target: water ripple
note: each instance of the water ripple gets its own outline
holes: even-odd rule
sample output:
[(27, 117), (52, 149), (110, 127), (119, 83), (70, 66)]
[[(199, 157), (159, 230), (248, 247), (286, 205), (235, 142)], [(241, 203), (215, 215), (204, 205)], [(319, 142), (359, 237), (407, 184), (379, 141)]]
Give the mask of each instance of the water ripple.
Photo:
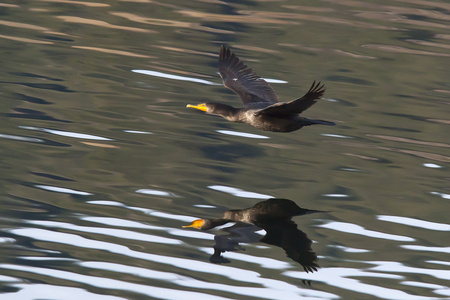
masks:
[(30, 130), (40, 131), (57, 135), (62, 136), (75, 138), (82, 139), (97, 140), (112, 141), (112, 139), (93, 135), (89, 134), (80, 133), (72, 132), (43, 128), (26, 126), (19, 126), (19, 128)]
[(45, 190), (51, 191), (54, 192), (69, 194), (86, 196), (89, 195), (93, 195), (93, 194), (86, 192), (75, 190), (67, 188), (57, 187), (53, 186), (41, 185), (35, 185), (35, 187)]
[(195, 78), (170, 74), (155, 71), (147, 70), (130, 70), (133, 72), (148, 75), (153, 76), (170, 79), (184, 81), (188, 81), (205, 84), (208, 85), (222, 85), (213, 82), (202, 79)]
[(0, 138), (3, 138), (12, 140), (23, 141), (37, 143), (43, 143), (44, 141), (44, 140), (36, 138), (33, 138), (20, 136), (5, 134), (0, 134)]
[(407, 225), (415, 227), (418, 227), (431, 230), (444, 231), (450, 231), (450, 225), (448, 224), (438, 223), (427, 221), (420, 220), (412, 218), (396, 216), (380, 215), (376, 217), (380, 220), (390, 222)]
[(226, 186), (216, 185), (211, 185), (213, 186), (208, 186), (208, 188), (218, 191), (231, 194), (238, 197), (250, 198), (259, 199), (266, 199), (273, 198), (273, 196), (267, 195), (251, 192), (246, 191), (236, 188)]
[(342, 232), (354, 234), (361, 235), (374, 238), (391, 240), (398, 241), (404, 241), (411, 242), (416, 240), (409, 237), (397, 235), (389, 234), (371, 230), (368, 230), (361, 226), (355, 224), (342, 222), (330, 221), (326, 223), (321, 225), (315, 225), (318, 227), (330, 229)]
[(417, 251), (436, 252), (445, 253), (450, 254), (450, 247), (434, 247), (430, 246), (412, 245), (402, 245), (401, 247), (405, 249), (413, 250)]
[[(397, 299), (420, 300), (428, 300), (431, 298), (427, 297), (417, 296), (398, 290), (361, 282), (358, 278), (359, 277), (386, 278), (391, 280), (396, 279), (401, 280), (405, 277), (398, 275), (367, 271), (351, 268), (324, 268), (318, 273), (314, 273), (309, 276), (305, 276), (305, 274), (301, 272), (288, 271), (283, 273), (284, 275), (295, 278), (312, 280), (325, 283), (331, 286), (334, 286), (341, 289), (347, 289), (359, 293), (373, 296), (377, 298), (386, 299)], [(381, 271), (373, 268), (372, 271)]]
[(135, 193), (139, 193), (143, 194), (159, 196), (170, 197), (178, 197), (177, 195), (171, 192), (162, 191), (158, 190), (148, 189), (140, 189), (135, 191), (137, 192)]
[(98, 200), (87, 201), (91, 204), (101, 205), (114, 206), (123, 207), (132, 210), (139, 211), (143, 213), (148, 215), (157, 216), (161, 218), (170, 219), (176, 220), (184, 222), (190, 222), (195, 219), (194, 218), (189, 216), (179, 215), (167, 213), (159, 211), (152, 209), (137, 207), (128, 206), (122, 203), (114, 201)]
[(450, 288), (441, 285), (426, 283), (422, 282), (408, 281), (404, 281), (400, 284), (411, 286), (424, 288), (432, 290), (436, 294), (448, 296), (450, 296)]
[(81, 262), (81, 266), (93, 268), (137, 276), (149, 279), (156, 279), (170, 282), (179, 286), (195, 288), (200, 288), (204, 290), (211, 290), (222, 291), (237, 294), (243, 296), (259, 297), (262, 299), (306, 299), (298, 295), (314, 297), (319, 297), (310, 299), (336, 298), (336, 296), (332, 294), (319, 291), (310, 291), (297, 288), (279, 282), (280, 286), (270, 284), (264, 287), (251, 287), (235, 286), (227, 284), (215, 283), (209, 283), (185, 276), (180, 275), (167, 272), (163, 272), (150, 270), (144, 268), (127, 266), (110, 263), (94, 262)]
[[(126, 300), (126, 298), (119, 297), (115, 296), (97, 294), (86, 291), (85, 289), (65, 286), (59, 286), (48, 284), (43, 284), (35, 283), (31, 284), (21, 283), (19, 284), (13, 284), (9, 286), (12, 288), (16, 288), (19, 290), (13, 294), (8, 294), (7, 299), (10, 300), (37, 299), (54, 299), (55, 295), (57, 295), (59, 300), (77, 300), (81, 299), (104, 300)], [(31, 268), (26, 271), (33, 273), (36, 269)], [(22, 271), (26, 268), (18, 268), (20, 269), (13, 268), (13, 270), (18, 270)], [(41, 273), (40, 275), (46, 275)]]
[(378, 265), (369, 269), (376, 271), (395, 272), (401, 273), (418, 274), (424, 274), (433, 277), (441, 279), (450, 280), (450, 270), (429, 269), (425, 268), (421, 268), (406, 266), (402, 263), (390, 261), (372, 261), (367, 263)]
[[(32, 273), (38, 275), (52, 277), (56, 278), (60, 280), (64, 280), (81, 283), (98, 288), (101, 288), (109, 290), (116, 290), (131, 291), (152, 297), (163, 299), (185, 299), (191, 297), (197, 299), (215, 299), (219, 300), (230, 299), (222, 297), (196, 292), (177, 290), (146, 285), (131, 283), (121, 280), (112, 279), (101, 277), (79, 274), (72, 272), (53, 269), (36, 267), (5, 264), (0, 264), (0, 268), (13, 270)], [(115, 297), (109, 299), (123, 299), (121, 298)], [(70, 298), (73, 299), (81, 299), (79, 298)]]
[(431, 194), (440, 196), (441, 197), (444, 199), (450, 199), (450, 194), (441, 193), (437, 192), (431, 192)]
[(227, 130), (216, 130), (216, 132), (217, 132), (228, 135), (244, 137), (256, 139), (268, 139), (269, 137), (261, 135), (247, 133), (243, 132), (239, 132)]
[(429, 168), (444, 168), (441, 166), (436, 164), (430, 163), (423, 163), (423, 166)]
[(53, 228), (60, 228), (82, 232), (93, 233), (126, 239), (137, 240), (147, 242), (166, 244), (174, 245), (183, 243), (181, 241), (169, 238), (153, 235), (136, 232), (127, 230), (106, 228), (80, 226), (68, 223), (59, 222), (51, 221), (26, 221), (26, 223)]
[[(338, 296), (328, 293), (313, 290), (301, 289), (294, 285), (286, 283), (282, 281), (266, 278), (262, 278), (258, 272), (245, 270), (237, 268), (219, 265), (188, 259), (162, 255), (141, 252), (132, 250), (125, 246), (117, 244), (85, 238), (78, 235), (34, 228), (8, 229), (8, 233), (31, 238), (36, 240), (68, 245), (74, 247), (94, 249), (154, 262), (158, 264), (168, 265), (194, 272), (207, 273), (212, 273), (243, 283), (250, 283), (259, 285), (265, 288), (243, 288), (240, 291), (237, 286), (235, 290), (248, 296), (251, 290), (254, 296), (256, 292), (260, 297), (268, 299), (280, 299), (280, 294), (284, 294), (286, 300), (288, 294), (291, 298), (289, 299), (302, 299), (298, 295), (316, 296), (330, 298), (338, 298)], [(16, 270), (84, 283), (85, 284), (107, 289), (123, 289), (156, 297), (160, 297), (159, 290), (145, 286), (145, 290), (141, 285), (114, 280), (102, 277), (87, 276), (69, 272), (52, 269), (32, 267), (4, 264), (0, 264), (0, 268)], [(209, 289), (233, 292), (235, 287), (217, 283), (208, 283), (204, 281), (191, 280), (185, 285), (191, 287), (198, 287)], [(174, 290), (162, 289), (166, 294), (164, 298), (168, 300)], [(192, 296), (184, 291), (184, 292), (179, 291), (184, 298)], [(205, 294), (191, 292), (193, 296), (205, 296)], [(208, 299), (214, 299), (214, 296), (208, 294)], [(148, 269), (140, 269), (145, 273)]]

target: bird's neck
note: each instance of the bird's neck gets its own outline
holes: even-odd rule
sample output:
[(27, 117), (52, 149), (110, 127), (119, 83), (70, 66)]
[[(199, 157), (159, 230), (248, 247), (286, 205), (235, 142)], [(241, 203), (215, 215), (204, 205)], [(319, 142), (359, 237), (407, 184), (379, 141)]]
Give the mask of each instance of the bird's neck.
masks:
[(229, 222), (231, 220), (225, 219), (209, 219), (207, 224), (204, 229), (203, 227), (202, 229), (206, 230), (208, 229), (215, 228), (215, 227), (223, 225)]
[(212, 113), (219, 115), (229, 121), (238, 122), (239, 120), (239, 115), (240, 109), (224, 104), (218, 103), (216, 104), (215, 105), (214, 110)]
[(234, 221), (238, 221), (242, 222), (251, 223), (251, 215), (244, 210), (230, 210), (226, 212), (222, 218)]
[(241, 113), (242, 109), (240, 108), (235, 108), (230, 106), (231, 109), (226, 111), (226, 113), (221, 115), (224, 118), (229, 121), (236, 122), (244, 122), (244, 117)]

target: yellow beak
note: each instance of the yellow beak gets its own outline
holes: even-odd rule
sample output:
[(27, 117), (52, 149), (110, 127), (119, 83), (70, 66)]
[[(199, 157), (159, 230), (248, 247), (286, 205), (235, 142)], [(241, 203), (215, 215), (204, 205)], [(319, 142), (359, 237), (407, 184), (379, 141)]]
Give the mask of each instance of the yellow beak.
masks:
[(201, 229), (202, 225), (203, 227), (204, 221), (203, 219), (198, 219), (196, 220), (195, 220), (189, 225), (182, 226), (183, 228), (192, 227), (196, 228), (197, 229)]
[(189, 104), (185, 107), (192, 108), (194, 108), (199, 110), (207, 112), (205, 111), (207, 111), (207, 107), (206, 107), (205, 103), (201, 103), (203, 104), (193, 105)]

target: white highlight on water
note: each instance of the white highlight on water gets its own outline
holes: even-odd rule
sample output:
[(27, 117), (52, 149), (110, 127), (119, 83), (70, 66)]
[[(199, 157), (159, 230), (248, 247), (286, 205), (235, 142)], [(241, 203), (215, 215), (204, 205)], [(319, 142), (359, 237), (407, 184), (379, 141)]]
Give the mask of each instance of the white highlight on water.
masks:
[(218, 191), (219, 191), (231, 194), (238, 197), (250, 198), (261, 199), (266, 199), (273, 198), (272, 196), (268, 195), (251, 192), (245, 191), (237, 188), (225, 186), (217, 185), (211, 185), (213, 186), (208, 186), (208, 188)]

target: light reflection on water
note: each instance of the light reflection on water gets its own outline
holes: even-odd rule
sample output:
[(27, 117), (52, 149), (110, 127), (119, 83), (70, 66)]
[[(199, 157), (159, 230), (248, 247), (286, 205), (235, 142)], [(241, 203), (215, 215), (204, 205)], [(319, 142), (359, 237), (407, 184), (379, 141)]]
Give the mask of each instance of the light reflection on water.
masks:
[[(292, 1), (239, 3), (204, 1), (121, 1), (114, 3), (48, 0), (28, 3), (0, 4), (2, 15), (2, 75), (1, 185), (0, 299), (132, 299), (144, 297), (166, 299), (355, 299), (368, 297), (382, 299), (448, 299), (450, 293), (447, 233), (450, 229), (448, 218), (448, 147), (448, 56), (448, 2), (387, 1), (381, 4), (356, 1), (321, 1), (311, 5)], [(262, 132), (249, 127), (186, 111), (187, 102), (209, 99), (238, 106), (239, 98), (224, 88), (217, 72), (217, 50), (222, 42), (230, 47), (251, 67), (273, 85), (283, 100), (294, 99), (312, 79), (326, 83), (326, 97), (304, 115), (336, 120), (337, 126), (284, 135)], [(241, 251), (226, 252), (227, 264), (210, 264), (215, 236), (226, 233), (226, 226), (205, 233), (180, 227), (202, 216), (218, 217), (227, 209), (243, 209), (272, 196), (294, 199), (301, 206), (327, 210), (327, 216), (293, 219), (311, 238), (322, 269), (307, 274), (278, 247), (261, 243), (243, 243)]]
[(147, 75), (160, 77), (162, 78), (166, 78), (174, 80), (184, 81), (188, 81), (205, 84), (210, 85), (222, 85), (220, 84), (211, 82), (206, 80), (195, 78), (170, 74), (155, 71), (147, 70), (132, 70), (132, 72), (143, 74)]
[[(196, 260), (189, 260), (135, 251), (123, 245), (99, 240), (101, 235), (113, 237), (117, 240), (130, 239), (151, 243), (160, 243), (172, 245), (187, 245), (181, 240), (119, 229), (96, 227), (80, 226), (68, 223), (48, 221), (29, 221), (24, 223), (43, 228), (26, 228), (10, 229), (6, 232), (19, 237), (27, 237), (36, 240), (85, 249), (92, 249), (109, 252), (162, 264), (172, 265), (195, 272), (211, 273), (210, 263), (200, 263)], [(247, 254), (230, 252), (227, 256), (232, 259), (250, 264), (257, 264), (263, 269), (285, 270), (283, 274), (287, 276), (326, 283), (333, 286), (379, 297), (385, 299), (427, 299), (427, 297), (416, 296), (395, 290), (363, 283), (356, 279), (367, 277), (403, 280), (405, 276), (390, 274), (392, 273), (426, 274), (441, 279), (450, 280), (450, 271), (408, 267), (396, 262), (363, 261), (377, 266), (369, 268), (365, 271), (352, 268), (322, 268), (316, 273), (310, 274), (294, 271), (286, 271), (294, 267), (289, 263), (275, 260), (269, 257), (252, 256), (251, 251)], [(256, 295), (263, 299), (283, 299), (303, 297), (314, 297), (311, 299), (336, 299), (337, 295), (287, 285), (281, 281), (261, 278), (257, 273), (226, 266), (214, 266), (215, 274), (227, 277), (235, 281), (258, 284), (261, 288), (240, 287), (227, 284), (206, 284), (193, 278), (171, 273), (113, 263), (84, 261), (62, 258), (62, 260), (74, 263), (80, 267), (113, 272), (157, 280), (169, 281), (173, 284), (185, 287), (195, 287), (220, 291), (231, 291), (242, 296)], [(0, 269), (13, 270), (43, 275), (104, 288), (131, 291), (154, 297), (159, 297), (158, 288), (152, 287), (151, 292), (136, 284), (109, 279), (105, 281), (99, 277), (83, 275), (59, 270), (28, 266), (1, 264)], [(193, 236), (181, 229), (164, 228), (124, 219), (80, 216), (80, 220), (97, 223), (102, 226), (124, 227), (166, 232), (183, 239), (200, 238), (212, 241), (213, 237), (210, 233), (197, 232)], [(414, 239), (364, 229), (358, 225), (329, 222), (319, 227), (342, 231), (353, 235), (358, 234), (370, 238), (400, 241), (414, 241)], [(421, 220), (415, 224), (413, 219), (404, 220), (400, 223), (435, 230), (446, 229), (445, 224), (438, 224), (445, 227), (437, 227)], [(91, 201), (92, 204), (113, 205), (148, 213), (147, 208), (127, 207), (118, 203), (109, 203), (102, 201)], [(161, 293), (166, 293), (165, 299), (180, 299), (178, 294), (162, 288)], [(439, 285), (432, 287), (436, 293), (445, 295), (448, 288)], [(369, 250), (340, 248), (343, 251), (351, 253), (364, 253)], [(379, 220), (400, 222), (395, 217), (379, 216)], [(182, 216), (173, 216), (169, 218), (185, 221), (194, 219)], [(93, 240), (80, 235), (85, 233), (96, 234), (97, 238)], [(42, 257), (37, 260), (58, 261), (59, 257)], [(211, 248), (198, 248), (198, 250), (211, 254)], [(207, 294), (193, 293), (196, 297), (207, 298)], [(62, 228), (78, 234), (58, 232)], [(20, 257), (24, 260), (36, 260), (36, 257)], [(150, 212), (159, 217), (166, 217), (154, 212)], [(188, 292), (184, 297), (192, 295)], [(4, 242), (14, 242), (10, 239)]]
[[(327, 268), (321, 270), (322, 274), (321, 276), (312, 275), (314, 281), (321, 281), (329, 285), (350, 290), (359, 293), (383, 299), (431, 299), (428, 297), (418, 296), (403, 292), (399, 290), (364, 283), (353, 277), (360, 278), (368, 277), (375, 278), (384, 278), (392, 280), (404, 280), (403, 276), (377, 272), (369, 271), (372, 269), (365, 270), (350, 268)], [(283, 274), (289, 277), (291, 277), (302, 279), (305, 276), (299, 272), (288, 271)]]
[[(133, 291), (133, 293), (137, 293), (157, 298), (168, 299), (181, 299), (181, 297), (189, 297), (203, 299), (230, 299), (228, 298), (218, 297), (196, 292), (180, 291), (152, 286), (143, 285), (117, 280), (79, 274), (66, 271), (63, 271), (52, 269), (33, 267), (26, 267), (15, 265), (9, 265), (5, 264), (0, 266), (1, 268), (19, 271), (27, 272), (48, 277), (52, 277), (56, 279), (65, 280), (73, 282), (82, 283), (93, 287), (111, 290), (116, 290)], [(126, 274), (127, 268), (120, 265), (121, 274)], [(64, 289), (64, 293), (71, 291)], [(46, 297), (48, 297), (48, 293), (46, 293)], [(33, 299), (36, 295), (32, 295)], [(138, 272), (137, 275), (141, 275)]]
[(228, 135), (234, 136), (238, 136), (250, 138), (261, 139), (268, 139), (269, 137), (261, 135), (247, 133), (243, 132), (239, 132), (227, 130), (216, 130), (216, 132), (217, 132)]
[(82, 139), (97, 140), (110, 141), (113, 140), (108, 138), (87, 134), (71, 132), (67, 132), (58, 130), (54, 130), (45, 128), (41, 128), (24, 126), (19, 126), (19, 128), (30, 130), (33, 130), (40, 131), (57, 135), (75, 138)]
[(212, 186), (208, 186), (210, 189), (222, 192), (231, 194), (237, 197), (251, 198), (258, 199), (265, 199), (272, 198), (272, 196), (268, 195), (245, 191), (237, 188), (229, 187), (225, 186), (216, 185)]
[(383, 233), (378, 231), (368, 230), (358, 225), (349, 223), (329, 221), (322, 225), (317, 225), (318, 227), (330, 229), (347, 233), (366, 236), (366, 237), (370, 237), (380, 239), (386, 239), (396, 241), (414, 241), (414, 239), (409, 237), (390, 234)]
[(54, 192), (61, 193), (77, 195), (81, 195), (85, 196), (88, 195), (92, 195), (91, 193), (65, 188), (50, 186), (40, 185), (36, 185), (34, 186), (41, 189), (48, 190)]
[(405, 217), (395, 216), (385, 216), (379, 215), (381, 216), (377, 216), (378, 219), (384, 221), (390, 222), (407, 225), (422, 228), (431, 230), (446, 231), (450, 231), (450, 224), (437, 223)]
[(40, 299), (49, 297), (49, 291), (53, 291), (51, 293), (52, 296), (58, 295), (58, 299), (69, 300), (85, 299), (102, 300), (122, 300), (127, 298), (105, 295), (101, 295), (89, 292), (83, 289), (64, 286), (64, 287), (59, 286), (55, 285), (41, 284), (35, 284), (15, 283), (10, 285), (13, 288), (17, 288), (18, 292), (11, 295), (8, 295), (8, 299), (14, 300), (29, 299)]

